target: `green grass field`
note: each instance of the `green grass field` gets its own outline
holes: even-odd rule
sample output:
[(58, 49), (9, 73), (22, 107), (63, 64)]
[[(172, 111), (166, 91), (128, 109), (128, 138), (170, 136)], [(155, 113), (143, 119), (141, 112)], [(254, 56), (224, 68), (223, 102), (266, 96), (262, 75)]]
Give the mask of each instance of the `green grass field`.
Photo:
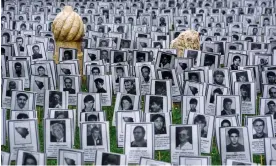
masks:
[[(43, 108), (41, 107), (37, 107), (38, 116), (39, 128), (40, 149), (42, 153), (44, 150), (43, 126)], [(123, 153), (123, 149), (121, 148), (117, 148), (116, 137), (116, 128), (110, 125), (110, 134), (111, 152), (119, 153)], [(201, 154), (204, 155), (211, 156), (212, 160), (212, 165), (221, 165), (220, 155), (219, 154), (216, 145), (216, 141), (214, 137), (213, 142), (212, 153), (210, 154)], [(173, 107), (172, 114), (173, 124), (180, 124), (181, 122), (181, 113), (180, 104), (174, 104)], [(170, 162), (170, 152), (168, 151), (155, 151), (155, 159), (161, 161)], [(106, 113), (107, 119), (110, 123), (111, 125), (115, 101), (115, 97), (113, 97), (112, 107), (103, 107), (103, 109)], [(253, 162), (263, 164), (265, 163), (265, 160), (264, 155), (260, 156), (261, 155), (254, 155)], [(79, 149), (80, 147), (79, 128), (77, 128), (77, 130), (75, 134), (75, 144), (74, 149)], [(47, 160), (47, 165), (57, 165), (57, 161), (52, 159), (51, 160)], [(3, 146), (2, 145), (1, 150), (4, 151), (9, 152), (9, 146)], [(83, 91), (86, 91), (86, 87), (82, 87)], [(258, 107), (258, 101), (260, 100), (257, 100), (257, 109)], [(9, 119), (9, 110), (7, 113)], [(92, 163), (87, 163), (88, 165), (92, 165)], [(70, 107), (69, 105), (69, 108), (77, 108), (75, 107)], [(7, 140), (7, 145), (9, 144), (8, 139)], [(14, 164), (14, 162), (11, 163)]]

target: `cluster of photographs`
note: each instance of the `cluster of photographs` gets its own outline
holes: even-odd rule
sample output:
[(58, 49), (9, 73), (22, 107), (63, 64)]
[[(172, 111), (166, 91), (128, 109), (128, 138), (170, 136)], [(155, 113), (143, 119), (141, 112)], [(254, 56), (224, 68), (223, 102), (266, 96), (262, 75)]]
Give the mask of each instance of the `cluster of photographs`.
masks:
[[(276, 0), (133, 0), (127, 1), (99, 0), (50, 0), (38, 1), (22, 0), (18, 1), (7, 0), (2, 3), (1, 22), (1, 88), (1, 143), (9, 151), (1, 151), (1, 164), (8, 165), (14, 161), (18, 165), (47, 165), (47, 159), (56, 159), (58, 165), (83, 165), (87, 163), (97, 165), (126, 165), (130, 164), (149, 165), (211, 165), (212, 150), (216, 148), (220, 157), (221, 165), (258, 165), (257, 161), (253, 160), (253, 155), (265, 156), (265, 165), (276, 165), (276, 11)], [(55, 41), (52, 31), (53, 21), (66, 5), (72, 6), (74, 11), (80, 15), (84, 24), (85, 35), (81, 42), (82, 61), (77, 58), (80, 50), (66, 47), (55, 48)], [(181, 56), (176, 56), (179, 50), (170, 48), (170, 42), (178, 37), (180, 33), (189, 29), (194, 29), (200, 33), (200, 50), (186, 49)], [(170, 155), (170, 161), (164, 162), (162, 158), (155, 158), (157, 151), (167, 151)], [(116, 139), (111, 139), (110, 129), (116, 128)], [(123, 154), (111, 152), (114, 147), (123, 149)], [(52, 59), (57, 51), (58, 64)], [(176, 105), (180, 105), (180, 110), (176, 111)], [(74, 138), (79, 134), (79, 140)], [(178, 119), (178, 123), (172, 120)], [(113, 108), (107, 110), (102, 108)]]

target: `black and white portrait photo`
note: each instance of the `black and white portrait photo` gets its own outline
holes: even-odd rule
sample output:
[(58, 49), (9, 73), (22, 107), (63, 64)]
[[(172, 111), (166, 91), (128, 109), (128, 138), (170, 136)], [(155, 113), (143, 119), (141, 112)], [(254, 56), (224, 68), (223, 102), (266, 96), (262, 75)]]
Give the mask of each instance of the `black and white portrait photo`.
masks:
[(43, 43), (38, 43), (31, 45), (27, 45), (28, 53), (29, 56), (31, 56), (32, 60), (45, 60), (46, 58), (45, 48)]
[[(152, 158), (154, 155), (154, 130), (153, 123), (126, 123), (125, 133), (130, 133), (130, 137), (125, 134), (125, 144), (124, 149), (126, 154), (128, 154), (127, 159), (129, 164), (132, 163), (139, 163), (139, 158), (136, 157), (137, 155), (141, 157), (147, 157)], [(142, 153), (140, 153), (142, 149), (148, 152)]]
[(12, 97), (11, 101), (12, 105), (11, 104), (11, 109), (16, 110), (31, 110), (35, 109), (35, 105), (34, 103), (36, 99), (35, 97), (36, 97), (34, 93), (21, 91), (13, 91), (12, 93)]
[(63, 61), (76, 59), (77, 57), (77, 49), (70, 48), (66, 48), (60, 47), (59, 50), (59, 61)]
[[(54, 108), (63, 109), (67, 109), (68, 107), (68, 92), (57, 91), (49, 90), (45, 90), (45, 94), (44, 107), (47, 111), (49, 107), (50, 108)], [(48, 113), (46, 110), (44, 113), (44, 117), (48, 117)]]
[(107, 122), (85, 122), (80, 124), (81, 131), (80, 131), (82, 136), (81, 139), (81, 145), (80, 150), (81, 148), (84, 152), (84, 161), (92, 161), (94, 162), (96, 158), (96, 150), (99, 151), (109, 151), (110, 146), (109, 125), (109, 123)]
[[(224, 128), (220, 128), (220, 136), (221, 152), (220, 150), (221, 155), (222, 163), (226, 163), (226, 159), (233, 159), (235, 160), (251, 162), (253, 157), (251, 152), (250, 149), (250, 144), (248, 134), (248, 128), (246, 127), (226, 127)], [(235, 154), (237, 155), (232, 155)]]
[(272, 116), (257, 116), (255, 117), (247, 117), (247, 124), (249, 131), (250, 136), (249, 137), (250, 142), (252, 146), (251, 145), (251, 150), (253, 154), (256, 154), (265, 153), (265, 148), (263, 142), (265, 138), (274, 137), (273, 126)]
[(138, 95), (140, 94), (140, 89), (139, 78), (137, 77), (123, 77), (125, 78), (121, 78), (120, 87), (120, 92), (129, 94)]
[(14, 78), (2, 78), (3, 82), (2, 81), (3, 85), (3, 87), (2, 91), (3, 89), (2, 98), (2, 106), (7, 108), (11, 108), (11, 104), (12, 100), (11, 99), (12, 95), (12, 91), (17, 90), (22, 91), (24, 89), (23, 80), (24, 79)]
[(44, 141), (45, 151), (47, 155), (48, 158), (57, 158), (58, 154), (58, 148), (54, 148), (53, 150), (52, 146), (60, 147), (65, 148), (72, 148), (73, 141), (72, 140), (72, 130), (73, 126), (71, 125), (74, 123), (70, 122), (73, 120), (68, 118), (69, 119), (46, 119), (44, 120), (44, 124), (46, 127), (44, 133)]
[(182, 122), (183, 124), (187, 124), (187, 119), (190, 112), (199, 113), (200, 113), (204, 114), (205, 106), (205, 101), (204, 96), (183, 96), (182, 99), (182, 103), (181, 107), (182, 111)]
[(182, 125), (171, 125), (170, 128), (170, 139), (171, 143), (170, 146), (171, 158), (171, 162), (174, 164), (179, 164), (179, 157), (181, 152), (185, 153), (189, 153), (194, 155), (195, 156), (199, 155), (200, 153), (200, 139), (199, 130), (200, 130), (198, 125), (186, 125), (180, 124)]
[(23, 78), (25, 80), (24, 83), (24, 88), (29, 88), (30, 84), (29, 78), (29, 74), (28, 65), (27, 61), (19, 60), (8, 60), (9, 72), (8, 72), (10, 77), (13, 78)]
[(172, 68), (173, 65), (174, 67), (174, 60), (176, 56), (175, 54), (171, 54), (164, 52), (159, 51), (157, 57), (156, 64), (156, 68)]
[(171, 95), (172, 91), (171, 93), (171, 84), (169, 80), (160, 80), (160, 79), (158, 80), (152, 79), (151, 88), (151, 94), (159, 95), (168, 96), (166, 95)]
[(83, 165), (84, 163), (83, 156), (84, 158), (83, 154), (84, 155), (83, 151), (79, 150), (71, 149), (59, 149), (58, 152), (58, 158), (57, 156), (58, 165)]
[(106, 85), (104, 81), (104, 79), (100, 78), (96, 78), (94, 81), (94, 82), (96, 89), (96, 93), (107, 93), (107, 91), (105, 85)]

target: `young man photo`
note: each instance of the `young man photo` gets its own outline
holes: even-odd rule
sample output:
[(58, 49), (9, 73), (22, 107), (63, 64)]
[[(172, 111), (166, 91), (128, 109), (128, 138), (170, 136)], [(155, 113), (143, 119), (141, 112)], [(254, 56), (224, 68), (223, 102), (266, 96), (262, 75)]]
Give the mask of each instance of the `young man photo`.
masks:
[(239, 142), (240, 134), (239, 130), (235, 128), (231, 128), (228, 132), (228, 134), (230, 142), (226, 147), (226, 152), (242, 152), (246, 149), (244, 149), (244, 145), (240, 144)]
[(256, 133), (254, 134), (253, 135), (253, 139), (267, 138), (268, 137), (267, 133), (264, 132), (265, 127), (265, 123), (263, 119), (259, 118), (258, 118), (254, 120), (253, 123), (253, 127)]

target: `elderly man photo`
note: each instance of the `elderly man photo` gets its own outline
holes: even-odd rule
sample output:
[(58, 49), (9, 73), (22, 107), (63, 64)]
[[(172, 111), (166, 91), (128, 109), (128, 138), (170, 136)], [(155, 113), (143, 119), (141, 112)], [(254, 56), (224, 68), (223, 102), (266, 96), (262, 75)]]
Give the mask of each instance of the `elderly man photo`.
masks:
[(51, 133), (50, 138), (50, 142), (66, 142), (66, 137), (65, 128), (64, 124), (61, 123), (61, 121), (52, 121), (50, 127), (50, 131)]
[(146, 132), (143, 126), (136, 126), (133, 131), (134, 141), (131, 142), (131, 147), (147, 147), (147, 140), (143, 137), (145, 137), (145, 132)]
[(265, 123), (263, 119), (259, 118), (258, 118), (254, 120), (253, 123), (253, 127), (256, 133), (254, 134), (253, 135), (253, 139), (267, 138), (268, 136), (264, 131), (265, 127)]
[(41, 53), (40, 54), (40, 49), (38, 45), (34, 45), (32, 48), (33, 53), (32, 58), (33, 59), (39, 59), (43, 57)]
[(230, 142), (226, 147), (226, 152), (242, 152), (246, 149), (244, 149), (244, 145), (240, 144), (239, 141), (240, 137), (240, 133), (238, 129), (234, 128), (230, 128), (232, 129), (228, 130), (228, 134)]
[(16, 105), (15, 110), (28, 110), (29, 108), (28, 109), (28, 104), (26, 106), (27, 101), (28, 102), (28, 98), (29, 98), (27, 94), (23, 93), (18, 93), (16, 96)]
[(75, 89), (72, 88), (73, 82), (72, 78), (68, 77), (66, 77), (65, 79), (64, 77), (64, 82), (65, 88), (64, 86), (63, 91), (68, 91), (70, 95), (71, 94), (76, 94), (76, 93)]
[(177, 127), (176, 130), (176, 149), (180, 150), (181, 149), (185, 149), (189, 150), (193, 149), (192, 140), (192, 127)]

